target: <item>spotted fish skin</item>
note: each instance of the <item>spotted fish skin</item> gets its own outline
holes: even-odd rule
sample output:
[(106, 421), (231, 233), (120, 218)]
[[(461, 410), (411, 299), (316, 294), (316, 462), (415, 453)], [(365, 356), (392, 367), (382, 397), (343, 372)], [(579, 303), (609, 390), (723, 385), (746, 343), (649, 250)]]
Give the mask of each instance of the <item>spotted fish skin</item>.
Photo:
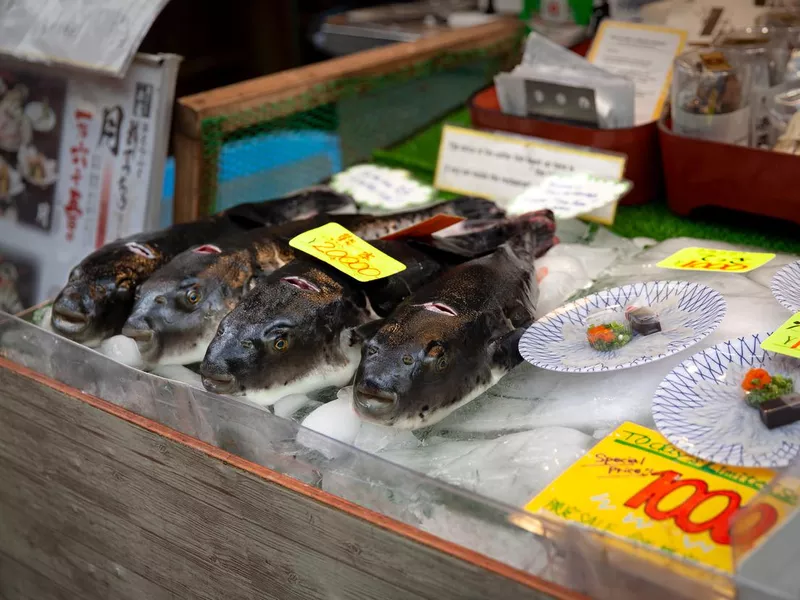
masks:
[(237, 305), (245, 291), (260, 277), (284, 266), (297, 255), (288, 242), (295, 236), (330, 222), (337, 222), (364, 239), (372, 240), (423, 221), (437, 214), (477, 215), (484, 219), (505, 214), (493, 203), (480, 199), (462, 198), (424, 209), (382, 216), (343, 214), (339, 215), (325, 214), (272, 227), (260, 228), (218, 240), (215, 253), (198, 253), (196, 247), (186, 250), (156, 272), (140, 288), (135, 304), (121, 333), (136, 340), (143, 358), (148, 365), (191, 364), (202, 360), (222, 318)]
[(72, 270), (67, 283), (54, 302), (52, 323), (54, 330), (68, 338), (89, 345), (95, 345), (104, 339), (119, 332), (130, 313), (137, 288), (157, 270), (187, 248), (232, 234), (322, 212), (351, 208), (355, 204), (351, 198), (328, 189), (316, 188), (312, 190), (303, 190), (279, 199), (253, 204), (240, 205), (222, 213), (192, 222), (180, 224), (158, 231), (133, 235), (107, 244), (86, 257)]
[(200, 369), (207, 389), (220, 393), (245, 395), (254, 402), (269, 405), (288, 394), (309, 392), (331, 385), (345, 385), (352, 379), (360, 356), (359, 339), (349, 335), (352, 330), (387, 315), (412, 293), (450, 269), (472, 258), (463, 254), (471, 247), (478, 257), (494, 250), (502, 243), (531, 226), (531, 217), (526, 215), (518, 218), (495, 220), (489, 229), (486, 220), (464, 221), (459, 234), (445, 239), (409, 240), (402, 242), (373, 241), (372, 245), (406, 265), (406, 269), (395, 275), (362, 284), (321, 261), (301, 257), (257, 281), (254, 287), (222, 321), (206, 353)]
[(363, 332), (364, 342), (354, 385), (354, 408), (363, 419), (398, 428), (415, 429), (431, 425), (476, 397), (522, 360), (517, 345), (522, 333), (534, 319), (538, 290), (532, 260), (552, 245), (555, 226), (552, 212), (543, 211), (532, 218), (530, 227), (489, 255), (457, 266), (410, 296), (387, 319), (370, 323)]

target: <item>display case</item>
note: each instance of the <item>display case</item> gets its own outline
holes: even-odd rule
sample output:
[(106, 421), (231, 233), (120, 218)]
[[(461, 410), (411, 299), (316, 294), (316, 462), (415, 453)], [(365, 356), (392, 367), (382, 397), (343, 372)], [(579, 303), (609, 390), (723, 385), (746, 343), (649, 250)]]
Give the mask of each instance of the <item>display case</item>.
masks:
[(292, 598), (582, 598), (731, 598), (736, 595), (733, 578), (589, 529), (531, 514), (427, 478), (303, 428), (264, 409), (134, 370), (13, 316), (0, 316), (0, 505), (0, 592), (9, 597), (56, 597), (60, 589), (80, 598), (234, 598), (269, 597)]

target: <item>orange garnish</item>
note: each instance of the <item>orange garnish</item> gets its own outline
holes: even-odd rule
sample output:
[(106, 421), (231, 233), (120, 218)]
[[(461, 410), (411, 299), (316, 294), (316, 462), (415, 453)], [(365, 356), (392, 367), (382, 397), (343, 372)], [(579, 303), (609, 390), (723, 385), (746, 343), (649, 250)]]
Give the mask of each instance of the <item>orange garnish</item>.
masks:
[(614, 341), (614, 335), (612, 330), (608, 327), (604, 325), (598, 325), (588, 329), (587, 336), (590, 343), (601, 342), (610, 343)]
[(764, 369), (759, 368), (755, 368), (748, 371), (742, 383), (742, 388), (746, 391), (750, 391), (758, 389), (762, 389), (766, 386), (770, 384), (772, 379), (768, 372)]

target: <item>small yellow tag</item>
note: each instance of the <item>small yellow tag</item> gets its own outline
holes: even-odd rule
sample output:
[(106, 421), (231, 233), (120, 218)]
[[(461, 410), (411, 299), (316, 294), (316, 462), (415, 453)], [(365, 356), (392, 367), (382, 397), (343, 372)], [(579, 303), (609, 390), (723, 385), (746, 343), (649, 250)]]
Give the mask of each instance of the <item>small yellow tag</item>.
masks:
[(688, 247), (680, 250), (657, 264), (658, 267), (672, 269), (740, 273), (749, 272), (766, 264), (774, 258), (776, 254), (766, 253), (760, 253), (692, 247)]
[(784, 323), (770, 336), (762, 342), (761, 348), (765, 350), (790, 356), (796, 358), (800, 358), (800, 313), (797, 313)]
[(307, 231), (295, 237), (289, 242), (291, 247), (309, 254), (331, 265), (359, 281), (366, 282), (393, 275), (406, 269), (405, 265), (382, 252), (337, 223), (329, 223), (323, 226)]

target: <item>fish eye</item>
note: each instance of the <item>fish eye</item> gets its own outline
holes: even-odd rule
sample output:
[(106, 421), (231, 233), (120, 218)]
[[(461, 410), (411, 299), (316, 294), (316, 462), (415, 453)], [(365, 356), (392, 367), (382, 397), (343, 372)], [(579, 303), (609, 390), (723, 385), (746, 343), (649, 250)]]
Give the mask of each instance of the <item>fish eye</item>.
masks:
[(408, 354), (407, 354), (402, 357), (402, 359), (403, 363), (407, 365), (412, 365), (414, 361), (412, 356)]
[(447, 358), (443, 357), (440, 357), (436, 363), (436, 369), (439, 373), (440, 372), (444, 371), (447, 367), (448, 366), (448, 362)]
[(201, 294), (198, 290), (193, 288), (187, 291), (185, 296), (186, 300), (189, 304), (194, 305), (198, 303), (201, 298)]
[(288, 341), (285, 337), (281, 336), (274, 340), (273, 345), (276, 351), (282, 352), (288, 349), (289, 345)]

